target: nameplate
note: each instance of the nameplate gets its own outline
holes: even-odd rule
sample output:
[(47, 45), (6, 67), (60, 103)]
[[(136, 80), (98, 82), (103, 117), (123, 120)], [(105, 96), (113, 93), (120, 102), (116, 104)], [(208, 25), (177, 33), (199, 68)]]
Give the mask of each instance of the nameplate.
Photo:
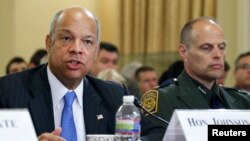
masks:
[(163, 141), (210, 141), (209, 136), (211, 140), (216, 138), (219, 139), (223, 139), (223, 137), (237, 137), (234, 139), (244, 139), (249, 138), (250, 134), (250, 110), (228, 110), (224, 109), (212, 110), (178, 110), (180, 109), (174, 111), (173, 116), (172, 116), (168, 127), (164, 136)]
[(32, 121), (29, 113), (27, 109), (0, 109), (0, 135), (1, 141), (37, 141), (37, 138)]

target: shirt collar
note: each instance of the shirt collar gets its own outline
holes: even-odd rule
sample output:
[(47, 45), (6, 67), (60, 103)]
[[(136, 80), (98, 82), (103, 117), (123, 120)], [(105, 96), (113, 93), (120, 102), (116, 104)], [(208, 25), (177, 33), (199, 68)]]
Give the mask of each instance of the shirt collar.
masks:
[(62, 101), (64, 96), (67, 92), (68, 91), (74, 91), (76, 94), (77, 101), (82, 109), (83, 103), (83, 78), (80, 84), (78, 85), (76, 89), (72, 90), (68, 90), (56, 77), (51, 71), (48, 65), (47, 66), (47, 70), (48, 78), (51, 90), (53, 105), (54, 107), (58, 105)]
[(213, 86), (212, 86), (211, 90), (210, 90), (199, 82), (192, 78), (189, 74), (185, 72), (187, 76), (188, 77), (194, 82), (195, 86), (198, 86), (196, 87), (200, 90), (198, 91), (201, 91), (202, 94), (207, 94), (211, 91), (216, 91), (217, 93), (218, 87), (215, 81), (214, 82)]
[(212, 90), (210, 90), (199, 82), (194, 79), (186, 73), (189, 78), (193, 81), (195, 85), (198, 89), (203, 95), (207, 100), (208, 101), (210, 101), (211, 97), (214, 93), (215, 96), (215, 94), (219, 97), (220, 97), (219, 94), (219, 87), (216, 83), (215, 80), (213, 85), (211, 89)]

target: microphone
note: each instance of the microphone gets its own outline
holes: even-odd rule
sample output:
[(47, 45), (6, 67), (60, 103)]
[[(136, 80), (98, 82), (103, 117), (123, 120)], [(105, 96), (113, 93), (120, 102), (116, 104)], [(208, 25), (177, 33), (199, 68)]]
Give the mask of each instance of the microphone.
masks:
[(163, 119), (162, 118), (151, 113), (141, 105), (141, 104), (137, 97), (135, 97), (134, 102), (135, 106), (136, 106), (144, 111), (151, 116), (165, 123), (165, 124), (169, 124), (169, 122)]

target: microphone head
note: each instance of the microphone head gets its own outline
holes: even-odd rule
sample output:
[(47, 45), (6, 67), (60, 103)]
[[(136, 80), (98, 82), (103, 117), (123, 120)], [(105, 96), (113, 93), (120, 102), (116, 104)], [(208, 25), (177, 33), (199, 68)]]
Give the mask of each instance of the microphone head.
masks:
[(141, 106), (140, 102), (136, 96), (134, 100), (134, 105), (140, 108), (141, 108)]

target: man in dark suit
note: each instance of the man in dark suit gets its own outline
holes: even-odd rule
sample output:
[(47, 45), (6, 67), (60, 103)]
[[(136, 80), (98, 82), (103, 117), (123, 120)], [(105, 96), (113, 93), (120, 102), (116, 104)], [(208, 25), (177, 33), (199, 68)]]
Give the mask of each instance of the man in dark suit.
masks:
[(127, 89), (120, 85), (110, 82), (106, 82), (87, 75), (93, 64), (99, 49), (99, 25), (97, 20), (91, 12), (81, 7), (71, 7), (58, 12), (55, 16), (51, 24), (50, 32), (46, 38), (46, 48), (48, 52), (48, 64), (39, 66), (35, 68), (22, 72), (0, 78), (0, 108), (28, 108), (30, 112), (35, 128), (39, 140), (59, 141), (64, 140), (60, 135), (64, 129), (61, 129), (61, 122), (64, 105), (64, 95), (69, 91), (73, 91), (76, 95), (73, 102), (73, 112), (76, 132), (78, 141), (86, 140), (86, 134), (114, 134), (115, 120), (115, 114), (117, 110), (122, 103), (122, 96), (127, 94)]
[[(172, 115), (175, 109), (216, 109), (220, 108), (227, 109), (250, 109), (250, 97), (244, 93), (243, 93), (232, 88), (228, 88), (222, 87), (216, 84), (216, 80), (221, 77), (224, 71), (224, 61), (226, 53), (226, 42), (223, 31), (216, 21), (207, 17), (202, 17), (190, 21), (184, 25), (181, 34), (179, 49), (179, 53), (183, 60), (184, 64), (184, 70), (173, 83), (162, 83), (163, 85), (156, 89), (149, 91), (143, 95), (142, 99), (143, 106), (152, 113), (168, 121), (170, 121)], [(142, 124), (142, 134), (147, 141), (161, 141), (168, 126), (168, 123), (164, 123), (151, 117), (146, 115), (146, 117), (150, 120)]]

